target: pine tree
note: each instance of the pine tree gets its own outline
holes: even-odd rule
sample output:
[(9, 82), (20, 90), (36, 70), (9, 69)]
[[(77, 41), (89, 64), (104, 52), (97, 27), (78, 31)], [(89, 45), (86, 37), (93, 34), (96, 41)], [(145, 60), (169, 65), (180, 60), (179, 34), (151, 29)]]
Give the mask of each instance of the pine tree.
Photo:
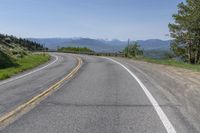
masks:
[(175, 39), (172, 41), (171, 48), (176, 55), (180, 56), (187, 61), (189, 62), (187, 63), (195, 64), (200, 63), (200, 0), (187, 0), (186, 3), (183, 3), (183, 2), (178, 5), (178, 13), (173, 15), (175, 22), (174, 24), (169, 24), (169, 28), (171, 33), (171, 37)]

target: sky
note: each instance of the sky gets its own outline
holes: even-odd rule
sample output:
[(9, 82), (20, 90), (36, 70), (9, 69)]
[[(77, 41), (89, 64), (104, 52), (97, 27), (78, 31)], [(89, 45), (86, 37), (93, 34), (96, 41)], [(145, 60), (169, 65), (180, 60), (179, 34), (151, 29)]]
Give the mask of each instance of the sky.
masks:
[(13, 35), (18, 37), (29, 38), (29, 37), (36, 38), (43, 38), (58, 37), (62, 38), (79, 37), (85, 37), (99, 39), (115, 39), (126, 40), (129, 38), (133, 40), (158, 39), (166, 40), (170, 38), (167, 34), (169, 34), (168, 24), (173, 21), (172, 14), (177, 13), (177, 4), (184, 0), (0, 0), (0, 33)]

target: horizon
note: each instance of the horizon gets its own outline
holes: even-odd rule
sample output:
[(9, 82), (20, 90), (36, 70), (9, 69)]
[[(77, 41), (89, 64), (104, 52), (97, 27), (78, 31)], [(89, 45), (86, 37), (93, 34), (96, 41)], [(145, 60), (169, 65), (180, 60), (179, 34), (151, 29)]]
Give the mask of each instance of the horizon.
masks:
[[(127, 42), (128, 40), (128, 39), (126, 40), (122, 40), (115, 38), (108, 39), (100, 38), (96, 38), (82, 37), (55, 37), (41, 38), (37, 38), (29, 37), (24, 39), (85, 39), (100, 40), (109, 41), (113, 41), (117, 40), (115, 41)], [(155, 40), (166, 41), (170, 41), (173, 39), (168, 39), (164, 40), (166, 39), (150, 38), (152, 39), (146, 39), (140, 40), (142, 39), (136, 40), (129, 39), (129, 42), (130, 41), (142, 41)]]
[(154, 38), (162, 40), (170, 40), (169, 34), (168, 23), (173, 22), (172, 14), (177, 12), (177, 4), (183, 1), (179, 0), (162, 1), (156, 0), (149, 2), (146, 0), (138, 0), (134, 1), (128, 0), (121, 1), (107, 0), (98, 1), (86, 0), (84, 2), (81, 0), (74, 1), (70, 0), (62, 0), (58, 2), (51, 0), (47, 1), (47, 0), (42, 1), (36, 0), (23, 0), (19, 1), (11, 0), (2, 0), (0, 7), (0, 14), (1, 18), (5, 18), (0, 22), (0, 29), (3, 34), (8, 34), (23, 38), (92, 38), (97, 39), (102, 38), (106, 40), (118, 39), (119, 40), (126, 40), (129, 38), (132, 40), (146, 40)]

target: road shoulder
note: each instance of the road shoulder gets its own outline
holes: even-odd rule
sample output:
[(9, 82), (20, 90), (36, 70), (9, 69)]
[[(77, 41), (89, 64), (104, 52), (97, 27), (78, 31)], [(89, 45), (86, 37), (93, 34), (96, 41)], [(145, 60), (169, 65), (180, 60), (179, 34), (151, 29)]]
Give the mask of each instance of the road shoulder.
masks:
[[(190, 128), (184, 130), (196, 132), (200, 131), (199, 126), (199, 122), (200, 118), (199, 113), (200, 107), (199, 102), (200, 104), (200, 88), (199, 90), (200, 82), (200, 73), (189, 70), (163, 65), (154, 64), (140, 61), (137, 61), (129, 59), (117, 58), (113, 58), (125, 64), (140, 78), (145, 85), (150, 86), (150, 90), (156, 98), (160, 103), (161, 105), (165, 103), (166, 105), (167, 103), (175, 109), (174, 113), (178, 112), (179, 116), (173, 115), (170, 117), (175, 121), (179, 119), (179, 121), (184, 121), (185, 126)], [(168, 112), (172, 114), (169, 110)]]

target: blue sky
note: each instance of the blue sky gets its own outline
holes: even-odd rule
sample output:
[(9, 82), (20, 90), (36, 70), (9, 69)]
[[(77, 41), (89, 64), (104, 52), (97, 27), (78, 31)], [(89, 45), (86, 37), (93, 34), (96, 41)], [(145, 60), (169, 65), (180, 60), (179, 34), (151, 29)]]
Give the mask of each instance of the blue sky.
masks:
[(92, 38), (111, 39), (115, 39), (126, 40), (129, 38), (133, 40), (148, 39), (170, 39), (165, 35), (169, 33), (168, 27), (168, 23), (173, 21), (172, 14), (177, 12), (177, 4), (184, 0), (0, 0), (0, 33), (8, 34), (12, 34), (18, 37), (34, 37), (38, 38), (59, 37), (87, 37)]

